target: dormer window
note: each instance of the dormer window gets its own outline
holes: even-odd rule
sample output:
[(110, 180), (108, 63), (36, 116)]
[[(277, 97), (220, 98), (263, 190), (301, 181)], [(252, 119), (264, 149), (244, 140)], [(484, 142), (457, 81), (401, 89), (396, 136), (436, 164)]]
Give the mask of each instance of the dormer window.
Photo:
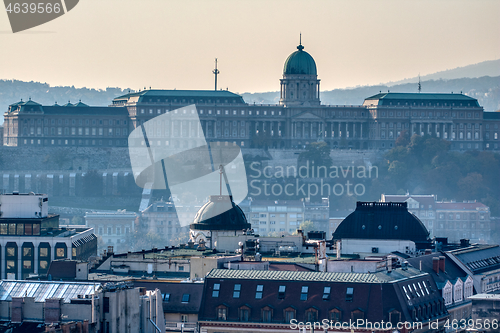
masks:
[(300, 300), (303, 301), (307, 300), (308, 294), (308, 286), (302, 286), (301, 291)]

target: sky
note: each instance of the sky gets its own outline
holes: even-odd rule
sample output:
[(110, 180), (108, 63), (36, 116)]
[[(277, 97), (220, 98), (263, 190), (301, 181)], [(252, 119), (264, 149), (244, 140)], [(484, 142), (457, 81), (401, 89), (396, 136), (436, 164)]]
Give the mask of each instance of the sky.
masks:
[(81, 0), (75, 8), (57, 19), (26, 31), (12, 34), (6, 11), (0, 10), (0, 79), (46, 82), (53, 86), (62, 85), (97, 88), (116, 87), (136, 89), (214, 89), (214, 58), (218, 58), (219, 87), (238, 93), (278, 91), (284, 62), (289, 54), (295, 51), (302, 32), (302, 44), (316, 61), (322, 91), (334, 89), (390, 82), (500, 58), (500, 1), (495, 0), (212, 0)]

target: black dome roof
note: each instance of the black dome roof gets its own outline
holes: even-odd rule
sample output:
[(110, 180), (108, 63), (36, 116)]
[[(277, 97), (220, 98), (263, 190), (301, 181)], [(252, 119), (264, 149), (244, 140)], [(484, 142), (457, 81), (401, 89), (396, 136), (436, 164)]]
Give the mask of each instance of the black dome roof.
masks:
[(344, 219), (333, 234), (333, 238), (339, 240), (344, 238), (359, 239), (388, 239), (409, 240), (421, 245), (429, 243), (429, 233), (421, 221), (414, 215), (407, 211), (407, 202), (357, 202), (356, 210)]
[(251, 224), (247, 222), (247, 220), (241, 208), (233, 202), (231, 197), (223, 195), (217, 196), (210, 196), (209, 201), (199, 209), (190, 228), (194, 230), (242, 230), (251, 228)]

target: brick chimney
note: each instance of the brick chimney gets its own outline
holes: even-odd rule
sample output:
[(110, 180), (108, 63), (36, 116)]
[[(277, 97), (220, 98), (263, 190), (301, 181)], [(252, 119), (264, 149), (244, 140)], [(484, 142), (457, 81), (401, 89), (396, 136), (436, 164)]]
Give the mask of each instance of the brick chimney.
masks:
[(433, 269), (437, 275), (438, 273), (439, 275), (439, 267), (440, 259), (437, 257), (433, 257), (432, 264), (433, 262)]
[(22, 323), (24, 318), (23, 317), (24, 299), (21, 297), (12, 297), (11, 306), (11, 321), (14, 323)]
[(439, 267), (441, 271), (445, 272), (445, 258), (444, 256), (440, 256), (439, 259)]

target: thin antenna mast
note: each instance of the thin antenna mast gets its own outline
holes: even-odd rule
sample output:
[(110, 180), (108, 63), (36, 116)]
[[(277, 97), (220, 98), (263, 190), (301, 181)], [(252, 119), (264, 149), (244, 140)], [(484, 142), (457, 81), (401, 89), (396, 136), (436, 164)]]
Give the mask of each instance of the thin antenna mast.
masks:
[(213, 73), (215, 76), (215, 90), (217, 90), (217, 77), (220, 72), (217, 68), (217, 58), (215, 58), (215, 70), (214, 68)]
[(420, 75), (419, 73), (418, 80), (418, 91), (420, 94), (421, 90), (421, 84)]

